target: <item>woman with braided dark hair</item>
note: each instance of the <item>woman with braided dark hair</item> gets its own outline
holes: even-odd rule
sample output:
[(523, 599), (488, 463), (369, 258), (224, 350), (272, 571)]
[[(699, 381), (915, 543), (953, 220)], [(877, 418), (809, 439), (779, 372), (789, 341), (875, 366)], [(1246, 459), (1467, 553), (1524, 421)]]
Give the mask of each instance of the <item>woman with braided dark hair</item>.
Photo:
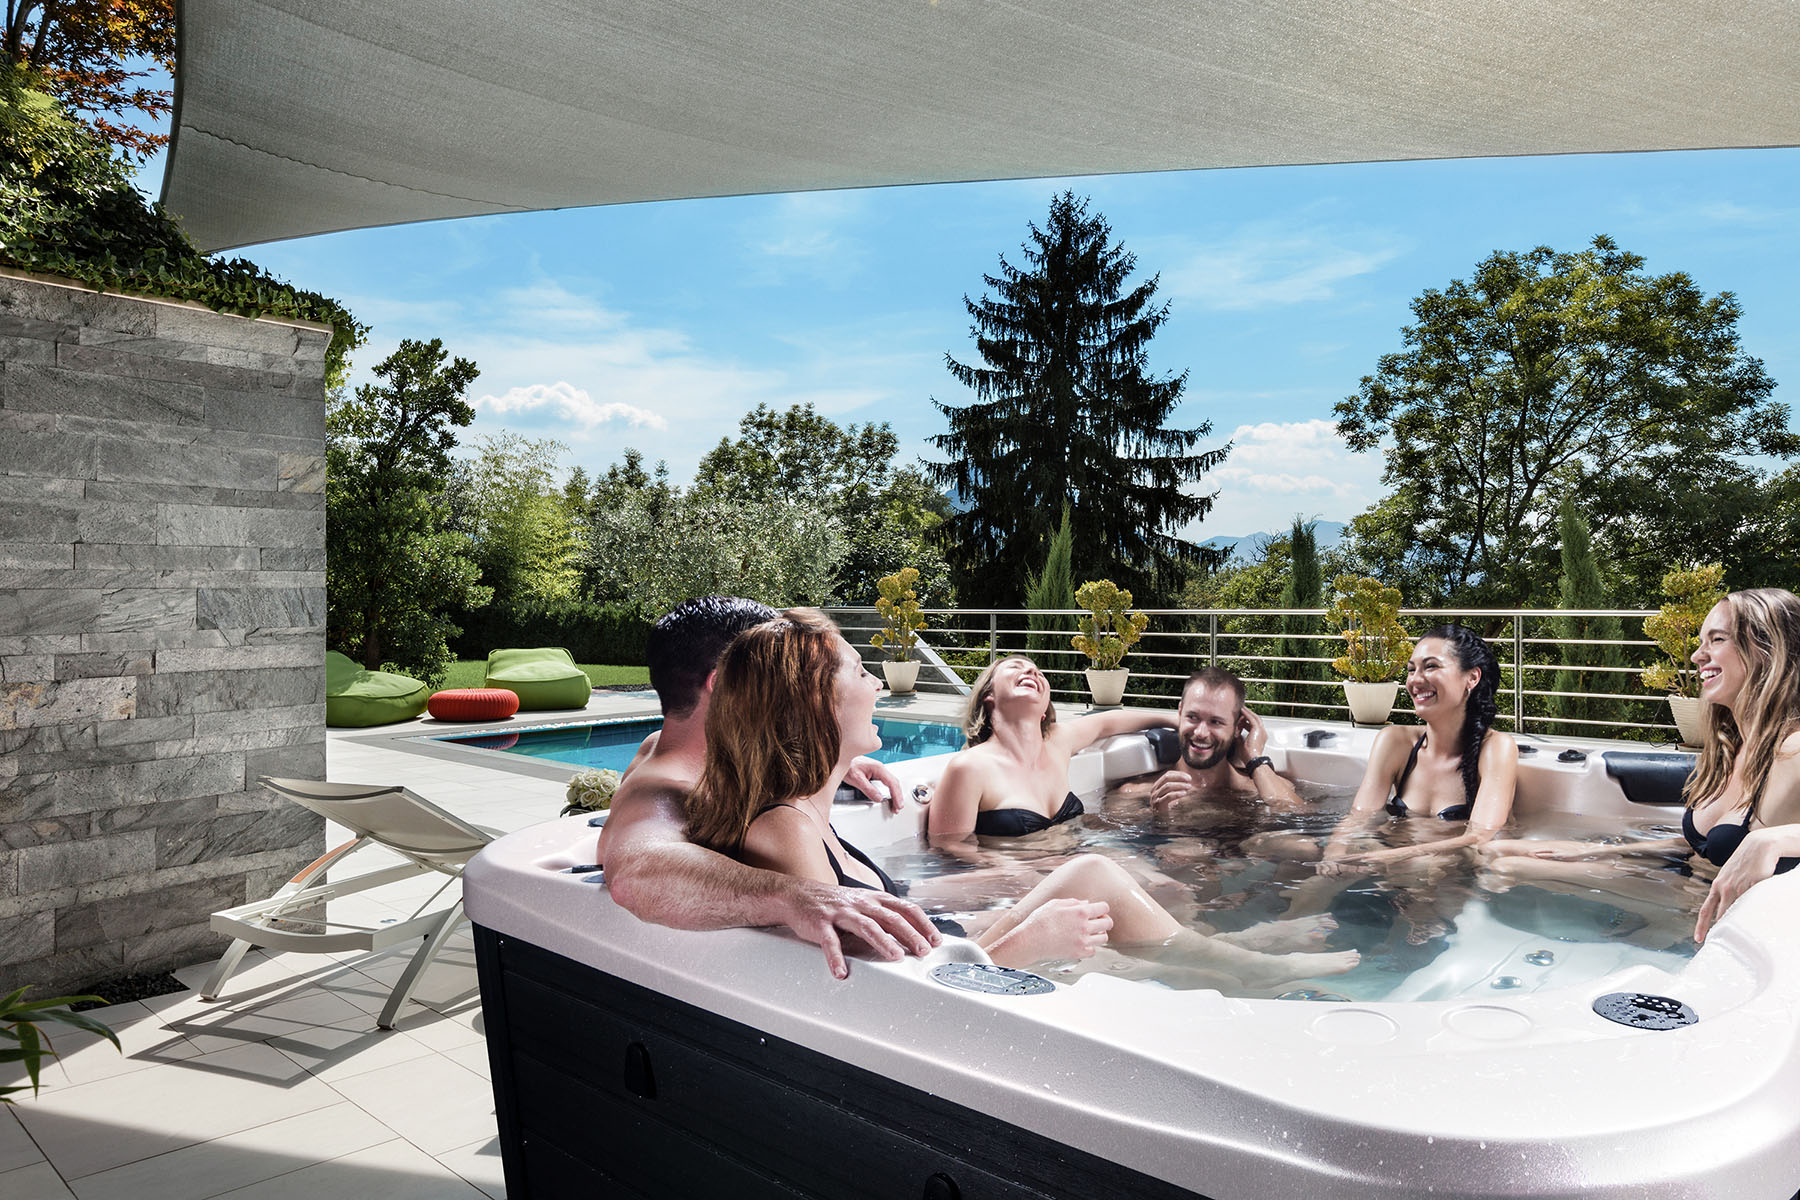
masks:
[[(1500, 663), (1490, 646), (1477, 633), (1453, 623), (1432, 628), (1419, 637), (1407, 666), (1405, 686), (1424, 727), (1387, 726), (1377, 735), (1362, 782), (1349, 814), (1327, 842), (1318, 868), (1322, 875), (1360, 873), (1402, 860), (1480, 845), (1492, 839), (1510, 817), (1517, 775), (1517, 748), (1512, 736), (1492, 729)], [(1356, 836), (1382, 815), (1464, 823), (1461, 833), (1442, 837), (1426, 834), (1410, 845), (1356, 852)]]

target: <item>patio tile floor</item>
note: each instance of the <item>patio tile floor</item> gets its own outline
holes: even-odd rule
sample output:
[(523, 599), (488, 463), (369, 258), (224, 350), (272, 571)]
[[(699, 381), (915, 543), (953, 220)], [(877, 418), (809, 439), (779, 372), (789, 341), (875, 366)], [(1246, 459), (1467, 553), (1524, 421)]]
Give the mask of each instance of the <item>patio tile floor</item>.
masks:
[[(52, 1033), (61, 1059), (44, 1067), (41, 1094), (0, 1110), (0, 1195), (9, 1200), (314, 1200), (319, 1196), (380, 1196), (387, 1200), (502, 1200), (505, 1196), (470, 935), (466, 927), (450, 939), (391, 1032), (376, 1029), (375, 1019), (416, 943), (383, 955), (249, 953), (215, 1004), (187, 991), (98, 1011), (118, 1032), (126, 1053), (80, 1032)], [(341, 782), (400, 783), (471, 822), (506, 832), (557, 816), (565, 783), (394, 748), (394, 741), (453, 728), (427, 718), (375, 730), (328, 731), (328, 778)], [(333, 903), (332, 918), (406, 917), (438, 888), (438, 881), (414, 879)], [(583, 714), (553, 714), (548, 720), (656, 714), (650, 693), (596, 693)], [(955, 701), (936, 697), (891, 705), (910, 716), (948, 718)], [(213, 966), (207, 962), (176, 972), (191, 988), (200, 986)], [(0, 1084), (23, 1082), (22, 1070), (0, 1066)], [(346, 840), (344, 831), (328, 826), (326, 845)], [(547, 723), (543, 714), (522, 714), (532, 724)]]

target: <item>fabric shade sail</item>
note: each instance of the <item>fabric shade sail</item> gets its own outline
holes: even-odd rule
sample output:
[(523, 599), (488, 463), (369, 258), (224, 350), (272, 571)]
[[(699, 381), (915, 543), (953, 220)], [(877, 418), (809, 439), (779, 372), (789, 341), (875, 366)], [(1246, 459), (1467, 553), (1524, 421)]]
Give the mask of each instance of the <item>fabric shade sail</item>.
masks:
[(311, 0), (182, 0), (178, 109), (163, 198), (205, 250), (345, 229), (469, 215), (717, 195), (1210, 167), (1691, 148), (1789, 146), (1800, 142), (1800, 6), (1789, 0), (1319, 0)]

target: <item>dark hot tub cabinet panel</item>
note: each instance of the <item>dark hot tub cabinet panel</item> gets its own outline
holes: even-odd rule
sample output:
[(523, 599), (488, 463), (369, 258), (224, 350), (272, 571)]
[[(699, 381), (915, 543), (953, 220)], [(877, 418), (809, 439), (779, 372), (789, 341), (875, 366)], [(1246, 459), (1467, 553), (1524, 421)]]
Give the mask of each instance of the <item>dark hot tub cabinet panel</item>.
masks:
[(508, 1195), (514, 1200), (557, 1200), (577, 1196), (642, 1197), (646, 1200), (798, 1198), (825, 1200), (1056, 1200), (1069, 1196), (1193, 1200), (1196, 1194), (652, 991), (509, 936), (476, 925), (475, 943)]

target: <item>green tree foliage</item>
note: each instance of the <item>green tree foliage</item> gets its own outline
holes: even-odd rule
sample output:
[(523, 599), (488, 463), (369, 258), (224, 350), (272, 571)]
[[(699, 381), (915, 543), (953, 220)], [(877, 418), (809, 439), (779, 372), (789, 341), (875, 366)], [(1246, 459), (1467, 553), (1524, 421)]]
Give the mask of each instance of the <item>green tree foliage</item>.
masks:
[[(1592, 545), (1589, 529), (1572, 497), (1565, 497), (1559, 512), (1561, 571), (1559, 587), (1560, 607), (1567, 609), (1597, 609), (1609, 607), (1607, 594)], [(1580, 668), (1597, 666), (1616, 669), (1624, 663), (1622, 646), (1560, 646), (1558, 655), (1565, 669), (1555, 673), (1553, 690), (1560, 693), (1617, 693), (1623, 675), (1614, 671), (1593, 671)], [(1602, 700), (1563, 695), (1552, 698), (1551, 714), (1570, 720), (1622, 721), (1626, 714), (1619, 704)], [(1554, 625), (1557, 637), (1619, 641), (1622, 636), (1622, 625), (1617, 617), (1559, 617)], [(1606, 733), (1591, 726), (1572, 726), (1565, 732), (1595, 736)]]
[(322, 296), (293, 289), (245, 259), (222, 260), (201, 255), (162, 206), (147, 204), (131, 182), (131, 170), (107, 145), (66, 115), (33, 74), (0, 60), (0, 264), (72, 278), (103, 290), (126, 291), (199, 302), (220, 311), (246, 316), (275, 316), (322, 322), (335, 328), (326, 363), (327, 386), (341, 386), (348, 353), (367, 333), (342, 306)]
[[(1316, 524), (1296, 516), (1289, 535), (1289, 568), (1276, 606), (1283, 609), (1323, 608), (1324, 575), (1317, 547)], [(1320, 703), (1325, 700), (1322, 688), (1308, 686), (1307, 682), (1325, 679), (1322, 663), (1276, 662), (1271, 664), (1271, 676), (1284, 682), (1274, 685), (1274, 699), (1278, 702)], [(1325, 632), (1320, 618), (1290, 615), (1279, 619), (1279, 629), (1287, 636), (1279, 642), (1282, 657), (1323, 657), (1327, 643), (1311, 640), (1303, 635), (1315, 635)]]
[(1737, 331), (1740, 306), (1729, 292), (1707, 298), (1686, 274), (1647, 275), (1642, 260), (1602, 235), (1581, 252), (1497, 252), (1478, 265), (1472, 278), (1425, 292), (1411, 304), (1415, 321), (1402, 331), (1407, 350), (1385, 356), (1357, 393), (1338, 404), (1339, 430), (1356, 451), (1386, 446), (1385, 481), (1396, 490), (1379, 509), (1352, 525), (1358, 553), (1383, 579), (1405, 583), (1417, 603), (1507, 606), (1543, 603), (1556, 576), (1557, 510), (1563, 495), (1575, 497), (1604, 558), (1620, 572), (1630, 601), (1648, 596), (1670, 560), (1699, 555), (1737, 541), (1743, 508), (1757, 493), (1758, 477), (1745, 455), (1790, 456), (1800, 449), (1760, 362), (1741, 352)]
[[(1042, 569), (1028, 580), (1024, 604), (1027, 609), (1071, 609), (1075, 607), (1072, 561), (1073, 536), (1070, 509), (1065, 501), (1058, 528), (1051, 539)], [(1027, 651), (1044, 669), (1054, 669), (1066, 665), (1069, 638), (1066, 632), (1068, 617), (1034, 615), (1027, 618), (1028, 628), (1032, 631), (1027, 642)]]
[(876, 593), (880, 579), (911, 565), (919, 570), (918, 592), (925, 607), (949, 607), (955, 603), (947, 562), (929, 535), (948, 513), (947, 501), (914, 470), (894, 466), (899, 443), (887, 423), (840, 426), (805, 403), (780, 412), (762, 404), (741, 419), (737, 439), (724, 439), (699, 462), (693, 490), (698, 496), (751, 505), (807, 504), (837, 521), (843, 540), (843, 553), (833, 569), (830, 594), (843, 603), (864, 604)]
[(553, 439), (530, 440), (512, 432), (479, 439), (477, 458), (455, 463), (447, 493), (451, 510), (451, 527), (468, 535), (483, 585), (493, 590), (492, 604), (502, 617), (520, 617), (574, 596), (578, 579), (575, 563), (574, 522), (567, 493), (555, 486), (556, 463), (565, 448)]
[(453, 660), (446, 641), (458, 631), (448, 612), (485, 605), (493, 593), (480, 585), (467, 535), (450, 530), (440, 489), (451, 468), (449, 452), (456, 444), (455, 428), (468, 426), (475, 414), (462, 395), (478, 372), (474, 362), (459, 358), (450, 361), (440, 341), (406, 340), (373, 371), (381, 384), (358, 386), (353, 399), (337, 394), (327, 414), (327, 586), (331, 644), (374, 670), (387, 663), (431, 681)]
[(1148, 368), (1148, 342), (1168, 317), (1168, 306), (1154, 304), (1157, 276), (1126, 289), (1137, 259), (1114, 243), (1106, 220), (1067, 191), (1053, 200), (1045, 226), (1030, 225), (1021, 268), (1000, 259), (999, 275), (983, 276), (993, 295), (965, 301), (982, 366), (970, 366), (946, 355), (949, 371), (975, 398), (964, 406), (935, 402), (950, 429), (931, 440), (951, 461), (926, 466), (935, 485), (953, 488), (968, 506), (941, 527), (963, 602), (1005, 607), (1017, 604), (1030, 570), (1042, 559), (1064, 501), (1071, 505), (1076, 573), (1116, 578), (1154, 604), (1176, 592), (1188, 566), (1206, 559), (1202, 549), (1174, 533), (1205, 516), (1213, 500), (1189, 487), (1224, 459), (1230, 447), (1192, 452), (1211, 424), (1183, 430), (1164, 427), (1185, 389), (1186, 374), (1157, 379)]
[(34, 71), (51, 93), (71, 109), (88, 114), (88, 123), (103, 140), (142, 157), (168, 143), (168, 136), (106, 119), (136, 110), (154, 121), (172, 112), (172, 88), (145, 86), (158, 76), (173, 77), (176, 55), (176, 20), (173, 0), (7, 0), (3, 35), (6, 60)]

